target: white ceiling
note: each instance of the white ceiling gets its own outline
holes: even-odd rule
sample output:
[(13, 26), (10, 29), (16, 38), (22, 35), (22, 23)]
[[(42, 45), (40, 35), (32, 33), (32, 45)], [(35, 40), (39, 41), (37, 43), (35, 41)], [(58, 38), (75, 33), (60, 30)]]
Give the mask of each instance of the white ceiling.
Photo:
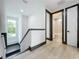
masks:
[[(19, 15), (20, 15), (21, 12), (20, 11), (22, 6), (22, 10), (24, 5), (25, 6), (23, 3), (22, 5), (22, 0), (5, 0), (5, 11), (8, 17), (10, 14), (10, 16), (14, 16), (15, 14), (15, 17)], [(27, 7), (28, 6), (26, 6), (26, 7)]]
[[(29, 3), (24, 3), (23, 0), (5, 0), (5, 7), (6, 13), (9, 17), (10, 14), (10, 16), (14, 16), (14, 14), (16, 18), (16, 16), (20, 16), (22, 14), (26, 15), (30, 15), (31, 14), (33, 10), (30, 9), (32, 9), (32, 5), (36, 5), (33, 3), (36, 3), (35, 0), (27, 0), (28, 2)], [(33, 7), (33, 9), (34, 9), (34, 8)]]
[(45, 1), (46, 5), (46, 9), (47, 8), (51, 10), (56, 7), (57, 7), (57, 4), (62, 0), (47, 0)]
[(75, 0), (45, 0), (46, 6), (50, 11), (51, 11), (56, 8), (60, 5), (66, 3), (74, 1), (77, 1)]
[[(6, 11), (9, 15), (11, 11), (12, 14), (15, 14), (16, 12), (16, 15), (19, 15), (19, 12), (21, 15), (21, 9), (25, 10), (24, 11), (25, 14), (27, 11), (27, 15), (28, 14), (27, 10), (30, 11), (31, 14), (31, 10), (28, 8), (32, 8), (32, 4), (34, 4), (34, 1), (40, 1), (38, 0), (26, 0), (29, 2), (26, 4), (22, 2), (24, 1), (20, 0), (5, 0), (5, 5), (6, 3), (5, 7), (6, 5)], [(51, 11), (56, 8), (60, 5), (67, 2), (74, 1), (76, 0), (41, 0), (44, 1), (46, 8), (50, 10)]]

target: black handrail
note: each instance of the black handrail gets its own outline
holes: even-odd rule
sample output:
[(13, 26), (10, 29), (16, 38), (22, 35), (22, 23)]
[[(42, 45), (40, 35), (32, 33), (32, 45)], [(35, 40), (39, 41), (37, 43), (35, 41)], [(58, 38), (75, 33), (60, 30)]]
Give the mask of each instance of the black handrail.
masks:
[(26, 33), (23, 37), (20, 43), (21, 44), (24, 39), (30, 31), (35, 30), (46, 30), (44, 29), (28, 29)]
[(20, 43), (21, 44), (24, 39), (29, 32), (30, 30), (29, 28), (23, 37)]

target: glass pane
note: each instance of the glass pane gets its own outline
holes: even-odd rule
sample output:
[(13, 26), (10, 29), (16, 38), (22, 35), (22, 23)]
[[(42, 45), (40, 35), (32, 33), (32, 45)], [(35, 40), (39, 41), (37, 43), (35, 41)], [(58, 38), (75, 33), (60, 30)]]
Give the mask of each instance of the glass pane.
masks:
[(8, 22), (8, 37), (10, 38), (11, 37), (15, 37), (16, 35), (16, 21), (14, 20), (9, 19)]

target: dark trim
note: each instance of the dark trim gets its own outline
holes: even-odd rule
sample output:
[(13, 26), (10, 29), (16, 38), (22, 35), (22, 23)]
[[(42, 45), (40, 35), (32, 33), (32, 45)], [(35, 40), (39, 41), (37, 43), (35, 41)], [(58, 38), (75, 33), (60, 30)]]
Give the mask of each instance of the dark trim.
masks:
[(67, 9), (65, 9), (65, 44), (67, 44)]
[(32, 51), (46, 44), (46, 40), (45, 42), (39, 44), (33, 47), (30, 47), (31, 52)]
[(53, 40), (52, 37), (53, 39), (52, 33), (53, 29), (52, 28), (52, 14), (50, 14), (50, 38), (51, 42)]
[(45, 30), (46, 28), (45, 33), (45, 42), (47, 39), (46, 40), (47, 37), (47, 13), (45, 9)]
[(72, 8), (76, 6), (78, 7), (77, 10), (77, 46), (79, 49), (79, 4), (75, 4), (75, 5), (68, 7), (65, 9), (65, 35), (66, 45), (67, 43), (67, 9)]
[(17, 50), (10, 53), (6, 54), (6, 57), (8, 57), (15, 54), (20, 52), (20, 49)]
[(29, 32), (30, 30), (29, 28), (27, 31), (20, 42), (20, 45), (24, 39)]
[(34, 28), (36, 29), (31, 28), (30, 30), (29, 28), (23, 37), (20, 43), (21, 44), (24, 39), (30, 31), (41, 31), (46, 29), (38, 29)]
[(17, 45), (21, 46), (20, 45), (19, 43), (15, 43), (15, 44), (8, 45), (7, 48), (11, 46)]
[(44, 30), (46, 29), (31, 29), (29, 30), (33, 31), (31, 30), (35, 31), (39, 30), (37, 31)]
[[(26, 51), (31, 50), (30, 47), (25, 50), (23, 52), (19, 52), (20, 50), (19, 49), (17, 51), (15, 51), (15, 53), (12, 54), (12, 55), (18, 53), (16, 56), (17, 56), (23, 53), (25, 53)], [(11, 55), (7, 55), (7, 57), (11, 56)], [(18, 52), (19, 52), (19, 53)]]
[(53, 41), (49, 38), (46, 38), (46, 40), (48, 40)]
[(24, 53), (29, 50), (30, 50), (30, 47), (28, 48), (22, 52), (20, 52), (20, 54)]
[(6, 49), (7, 47), (7, 33), (1, 33), (1, 36), (4, 36), (4, 38)]
[(64, 41), (64, 8), (62, 11), (62, 43), (66, 43)]
[(79, 3), (74, 5), (73, 5), (66, 8), (67, 9), (74, 7), (79, 5)]
[(77, 18), (78, 16), (77, 23), (77, 46), (79, 49), (79, 5), (78, 3), (77, 13), (78, 11), (77, 15), (78, 13)]
[(52, 13), (46, 9), (46, 12), (50, 14)]
[(33, 47), (30, 47), (25, 50), (24, 51), (19, 53), (18, 55), (23, 53), (29, 50), (32, 51), (40, 47), (45, 44), (46, 44), (46, 41)]
[[(52, 14), (52, 15), (57, 13), (62, 12), (62, 43), (66, 43), (64, 41), (64, 9), (57, 11), (53, 13)], [(52, 22), (51, 26), (52, 24), (53, 26), (53, 20)], [(50, 27), (52, 28), (54, 26)], [(52, 34), (51, 34), (52, 36), (54, 35)], [(52, 17), (53, 19), (53, 16)], [(53, 34), (53, 31), (52, 32)]]
[(55, 12), (51, 13), (53, 14), (58, 13), (63, 11), (65, 9), (60, 9), (62, 10), (59, 10)]
[(2, 59), (2, 57), (0, 57), (0, 59)]
[(29, 50), (30, 50), (30, 47), (28, 48), (22, 52), (20, 51), (16, 56), (20, 55), (20, 54), (24, 53)]
[[(49, 39), (48, 37), (48, 40), (52, 41), (52, 37), (51, 33), (52, 35), (52, 30), (51, 25), (52, 27), (51, 23), (52, 25), (51, 21), (52, 23), (52, 13), (46, 9), (46, 13), (48, 13), (50, 16), (50, 21), (49, 19), (50, 25), (49, 23), (50, 31), (50, 35), (49, 33), (50, 37)], [(46, 17), (45, 21), (45, 25), (46, 31), (47, 29), (47, 17), (46, 19), (47, 15), (45, 14), (45, 19)], [(46, 38), (47, 38), (47, 30), (46, 32), (45, 35), (46, 33)]]

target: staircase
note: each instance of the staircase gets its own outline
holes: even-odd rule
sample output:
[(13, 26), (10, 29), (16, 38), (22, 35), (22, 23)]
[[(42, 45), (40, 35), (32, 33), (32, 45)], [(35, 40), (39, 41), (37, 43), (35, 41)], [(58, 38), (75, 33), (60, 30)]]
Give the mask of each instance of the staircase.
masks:
[(7, 57), (11, 56), (20, 52), (20, 46), (17, 42), (17, 44), (13, 44), (8, 46), (6, 50), (6, 57)]

